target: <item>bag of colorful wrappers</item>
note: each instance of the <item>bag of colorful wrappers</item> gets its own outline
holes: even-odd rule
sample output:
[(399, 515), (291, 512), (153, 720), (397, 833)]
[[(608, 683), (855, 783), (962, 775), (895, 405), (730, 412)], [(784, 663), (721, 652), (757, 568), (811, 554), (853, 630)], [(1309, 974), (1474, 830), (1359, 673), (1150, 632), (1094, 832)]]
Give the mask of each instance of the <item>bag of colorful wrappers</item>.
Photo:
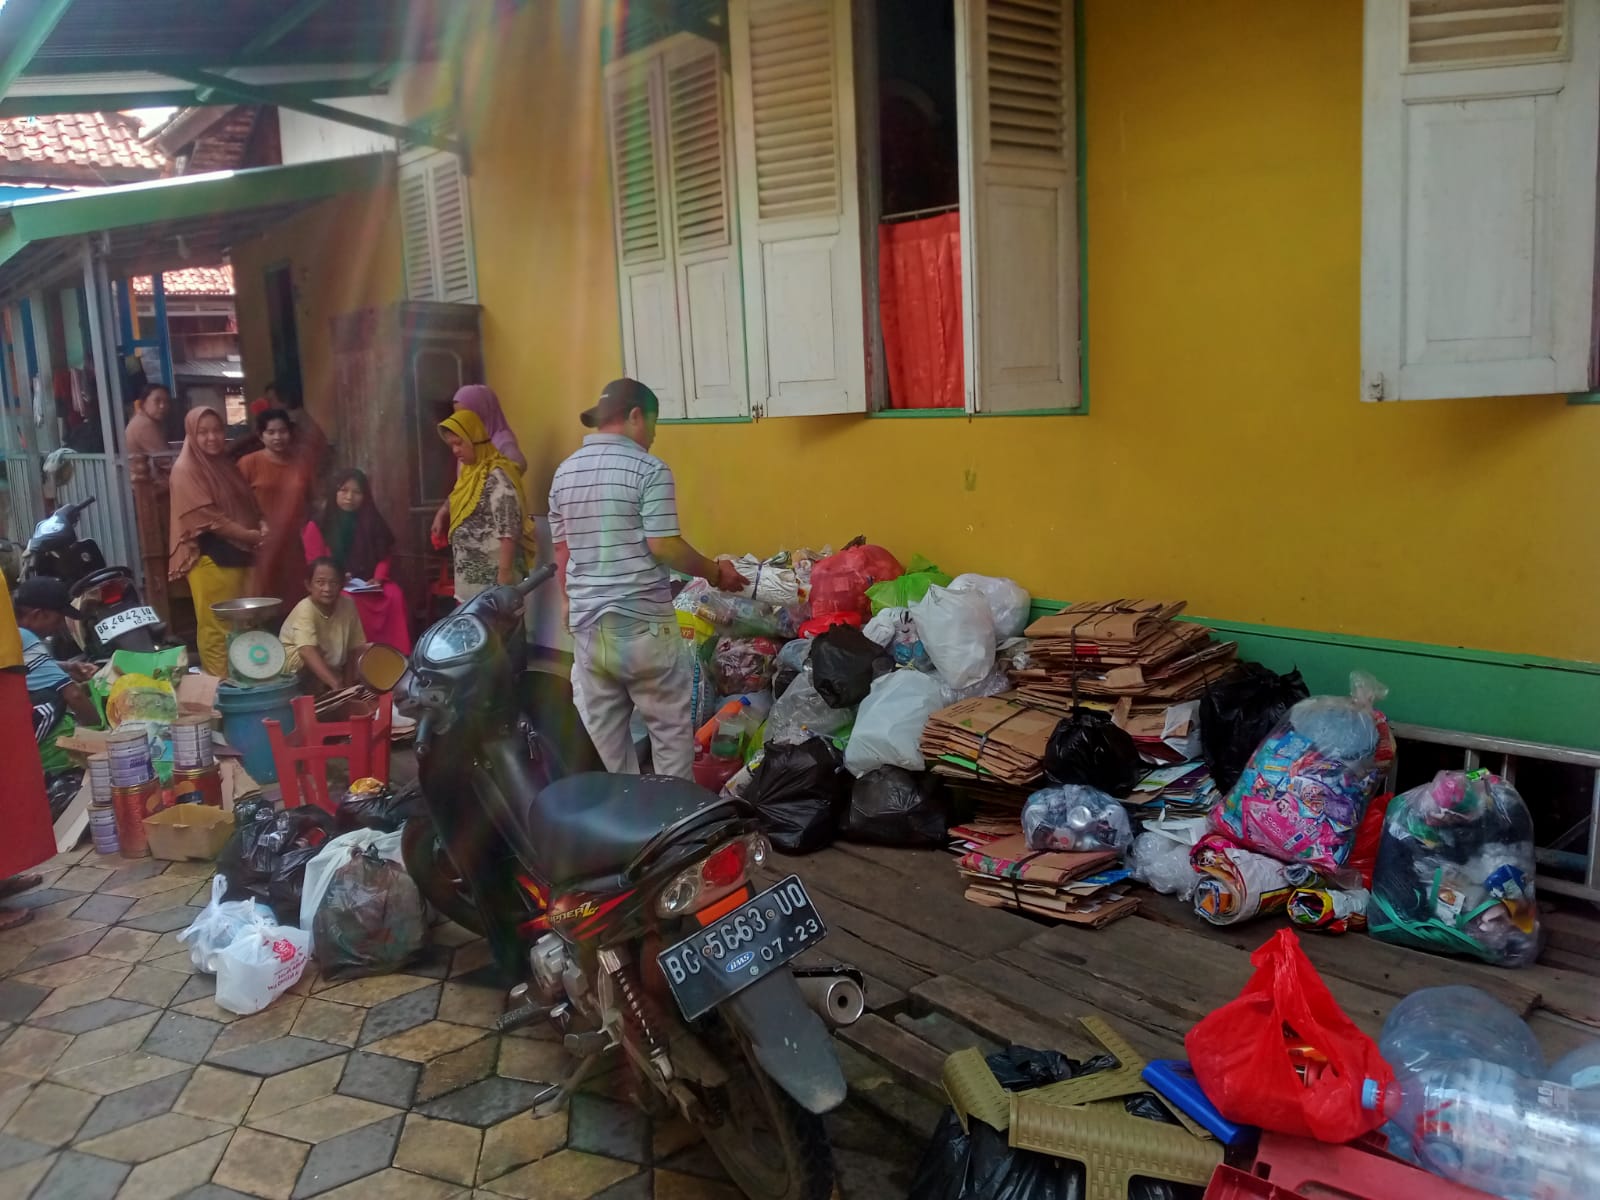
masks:
[(1431, 782), (1400, 795), (1389, 807), (1372, 884), (1369, 931), (1380, 940), (1439, 952), (1466, 955), (1501, 966), (1532, 966), (1539, 955), (1541, 935), (1534, 884), (1535, 866), (1533, 824), (1528, 809), (1514, 786), (1486, 771), (1441, 771)]
[(1387, 691), (1369, 675), (1353, 673), (1351, 693), (1348, 697), (1318, 696), (1298, 702), (1261, 744), (1224, 802), (1211, 811), (1211, 829), (1245, 847), (1288, 863), (1302, 864), (1323, 875), (1339, 877), (1368, 806), (1381, 789), (1394, 756), (1394, 740), (1385, 716), (1374, 707)]

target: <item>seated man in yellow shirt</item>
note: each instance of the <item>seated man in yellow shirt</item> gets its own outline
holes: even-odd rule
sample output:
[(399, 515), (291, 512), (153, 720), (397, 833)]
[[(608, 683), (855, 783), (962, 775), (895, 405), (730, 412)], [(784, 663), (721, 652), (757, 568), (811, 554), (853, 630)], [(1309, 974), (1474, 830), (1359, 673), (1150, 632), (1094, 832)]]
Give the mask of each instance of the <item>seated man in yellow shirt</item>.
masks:
[(343, 593), (344, 576), (334, 559), (325, 557), (314, 559), (307, 571), (308, 596), (292, 608), (279, 633), (287, 655), (286, 672), (298, 674), (311, 692), (337, 690), (354, 682), (357, 660), (366, 647), (359, 614), (352, 600)]

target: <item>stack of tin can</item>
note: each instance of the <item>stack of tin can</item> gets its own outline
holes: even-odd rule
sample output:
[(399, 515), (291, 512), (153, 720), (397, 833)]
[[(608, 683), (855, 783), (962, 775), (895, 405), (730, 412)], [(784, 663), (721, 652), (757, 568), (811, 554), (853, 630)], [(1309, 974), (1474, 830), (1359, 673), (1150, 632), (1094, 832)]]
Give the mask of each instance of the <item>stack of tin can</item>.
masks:
[(174, 803), (200, 803), (221, 808), (221, 777), (212, 746), (212, 731), (208, 718), (185, 715), (171, 725), (173, 760), (172, 790)]
[(162, 794), (154, 773), (148, 737), (142, 727), (114, 731), (107, 740), (111, 800), (119, 849), (123, 857), (143, 857), (150, 853), (143, 825), (144, 819), (161, 808)]
[(89, 756), (88, 766), (91, 788), (90, 825), (95, 851), (101, 854), (116, 854), (119, 848), (112, 794), (109, 757), (106, 752)]

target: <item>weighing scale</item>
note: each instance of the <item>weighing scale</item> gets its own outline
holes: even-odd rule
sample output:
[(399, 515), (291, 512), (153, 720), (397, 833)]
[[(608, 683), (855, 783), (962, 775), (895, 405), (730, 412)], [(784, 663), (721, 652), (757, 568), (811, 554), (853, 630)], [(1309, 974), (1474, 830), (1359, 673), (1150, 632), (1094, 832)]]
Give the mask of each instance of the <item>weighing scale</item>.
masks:
[(282, 604), (280, 598), (248, 597), (214, 603), (211, 607), (214, 614), (229, 627), (227, 657), (230, 679), (237, 684), (247, 686), (267, 682), (282, 675), (286, 662), (286, 652), (278, 636), (262, 626), (277, 616)]

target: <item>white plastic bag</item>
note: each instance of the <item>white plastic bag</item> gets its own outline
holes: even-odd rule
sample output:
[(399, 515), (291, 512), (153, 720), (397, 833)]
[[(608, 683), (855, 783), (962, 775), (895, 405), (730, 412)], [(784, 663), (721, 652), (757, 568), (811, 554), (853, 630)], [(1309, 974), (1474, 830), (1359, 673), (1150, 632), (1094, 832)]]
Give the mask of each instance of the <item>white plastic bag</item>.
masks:
[(270, 920), (271, 910), (253, 900), (223, 901), (228, 886), (226, 877), (219, 873), (213, 877), (210, 902), (198, 917), (178, 935), (178, 941), (189, 944), (191, 962), (199, 971), (215, 973), (214, 956), (234, 939), (238, 931), (259, 916)]
[[(347, 862), (351, 854), (364, 851), (368, 846), (375, 847), (380, 857), (404, 865), (401, 850), (403, 829), (388, 834), (369, 829), (358, 829), (330, 840), (306, 866), (299, 915), (299, 926), (310, 938), (315, 914), (331, 883), (335, 871)], [(308, 945), (308, 950), (314, 950), (314, 939)]]
[(1133, 840), (1131, 823), (1125, 809), (1118, 801), (1090, 786), (1074, 784), (1044, 789), (1033, 793), (1025, 805), (1020, 819), (1029, 849), (1040, 851), (1126, 851)]
[(897, 670), (875, 680), (869, 694), (860, 707), (844, 756), (844, 766), (857, 778), (881, 766), (896, 766), (912, 771), (922, 771), (926, 765), (918, 743), (930, 715), (945, 706), (945, 691), (936, 678), (913, 670)]
[(988, 603), (980, 592), (955, 591), (935, 585), (930, 587), (925, 597), (912, 606), (912, 613), (925, 650), (947, 686), (958, 690), (974, 686), (994, 669), (996, 648), (995, 627)]
[(989, 605), (998, 639), (1004, 640), (1020, 636), (1029, 623), (1031, 600), (1030, 594), (1012, 579), (967, 573), (956, 577), (949, 586), (950, 590), (979, 592)]
[(215, 956), (217, 981), (214, 1000), (220, 1007), (240, 1015), (249, 1015), (260, 1011), (299, 981), (309, 959), (310, 934), (257, 917), (240, 929), (232, 941)]

